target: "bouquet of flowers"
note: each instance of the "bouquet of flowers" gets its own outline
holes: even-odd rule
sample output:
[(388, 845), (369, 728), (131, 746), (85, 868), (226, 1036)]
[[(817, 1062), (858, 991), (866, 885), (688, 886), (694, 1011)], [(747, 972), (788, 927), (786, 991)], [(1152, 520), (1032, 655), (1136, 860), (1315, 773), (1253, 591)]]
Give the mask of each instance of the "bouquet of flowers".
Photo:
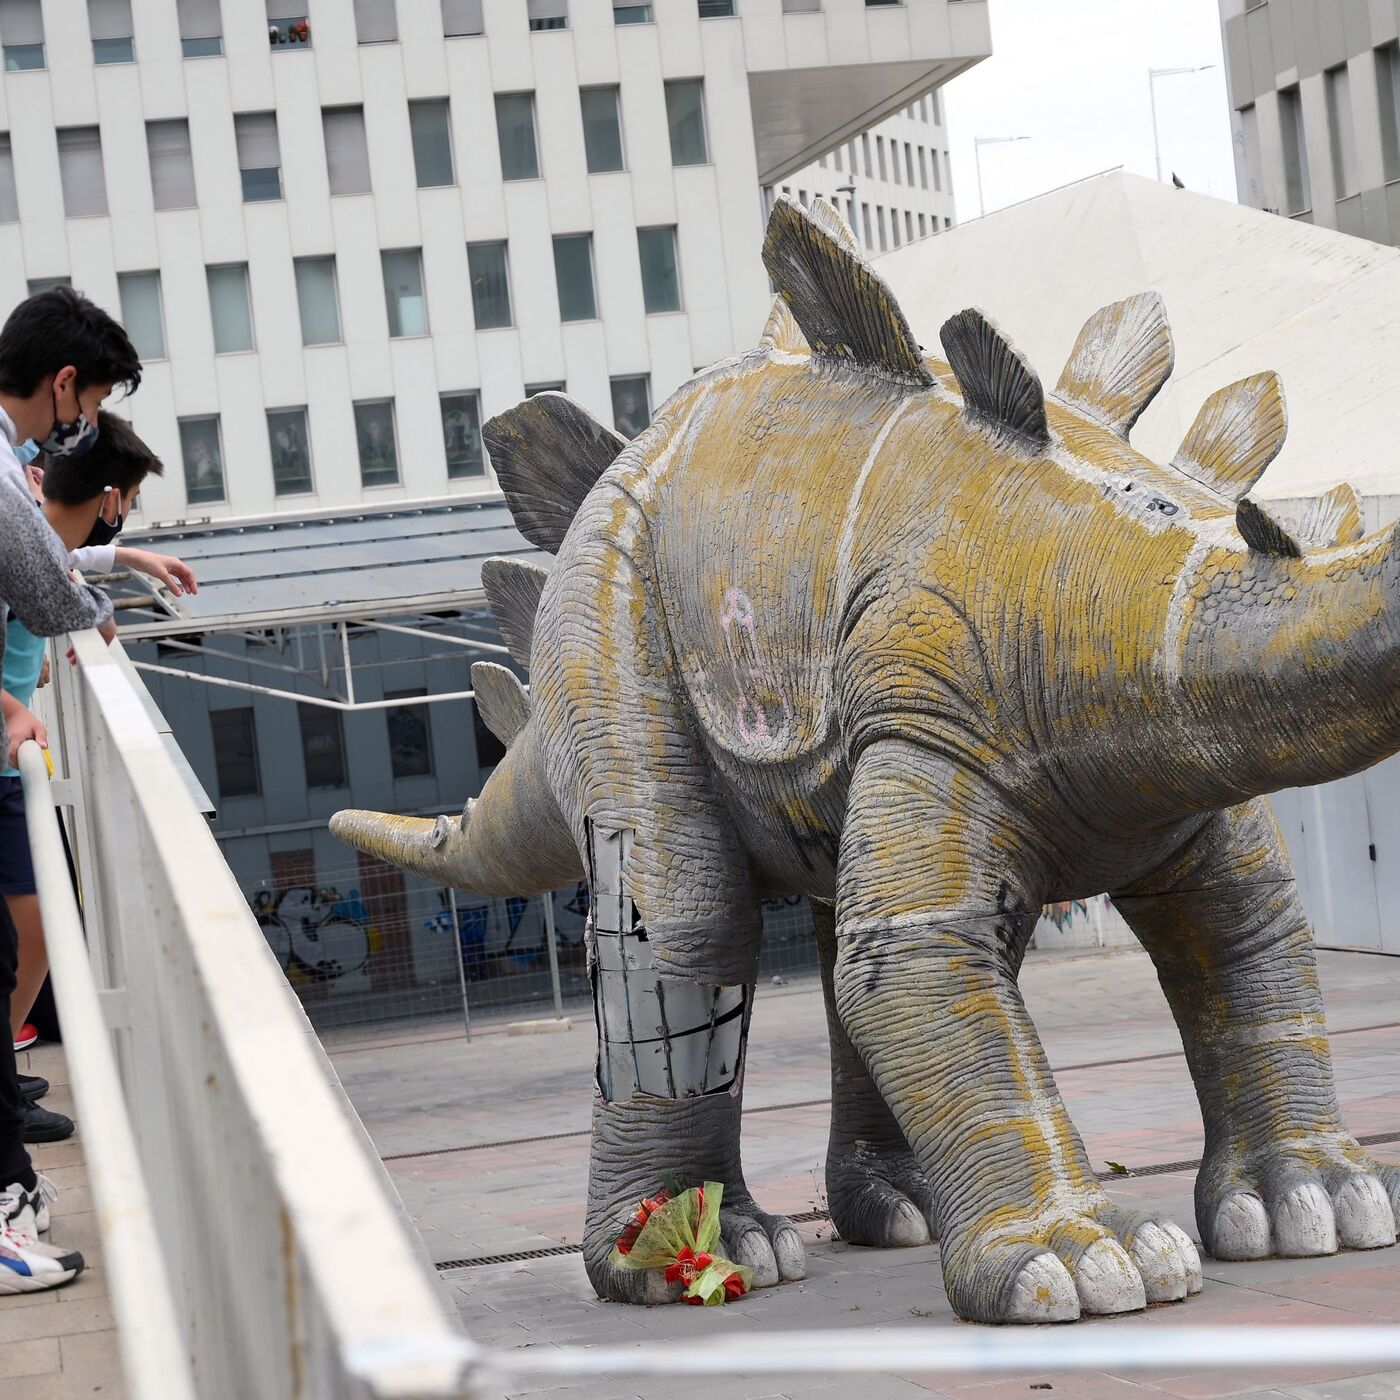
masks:
[(655, 1196), (642, 1201), (617, 1240), (610, 1261), (618, 1267), (639, 1269), (664, 1268), (667, 1283), (684, 1283), (683, 1301), (695, 1305), (714, 1306), (744, 1295), (749, 1289), (753, 1271), (714, 1254), (720, 1233), (720, 1207), (724, 1190), (722, 1183), (705, 1181), (704, 1185), (683, 1190), (671, 1179)]

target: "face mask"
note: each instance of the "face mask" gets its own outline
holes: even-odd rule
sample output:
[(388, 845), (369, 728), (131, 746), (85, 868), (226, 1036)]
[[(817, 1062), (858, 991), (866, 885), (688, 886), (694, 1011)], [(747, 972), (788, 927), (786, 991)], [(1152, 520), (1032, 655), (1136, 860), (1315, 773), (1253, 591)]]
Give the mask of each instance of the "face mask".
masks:
[(75, 420), (65, 421), (58, 416), (58, 409), (55, 394), (54, 399), (54, 422), (49, 434), (41, 445), (43, 450), (56, 457), (69, 457), (81, 455), (90, 449), (96, 442), (99, 434), (97, 424), (88, 421), (84, 413), (80, 410)]
[(120, 511), (114, 524), (110, 524), (103, 520), (100, 513), (84, 543), (85, 547), (92, 546), (103, 546), (109, 544), (121, 533), (124, 522), (124, 518)]
[(26, 466), (36, 459), (43, 449), (31, 438), (26, 440), (15, 448), (16, 455), (21, 465)]

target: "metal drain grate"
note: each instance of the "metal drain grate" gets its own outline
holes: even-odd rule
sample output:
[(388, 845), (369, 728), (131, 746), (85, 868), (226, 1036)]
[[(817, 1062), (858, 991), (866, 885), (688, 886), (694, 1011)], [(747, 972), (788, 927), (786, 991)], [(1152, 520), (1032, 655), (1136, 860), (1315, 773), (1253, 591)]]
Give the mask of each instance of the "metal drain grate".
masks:
[[(505, 1254), (458, 1259), (436, 1263), (435, 1268), (439, 1272), (572, 1255), (581, 1253), (581, 1245), (557, 1245)], [(1196, 1169), (1201, 1165), (1201, 1159), (1185, 1159), (1130, 1169), (1128, 1177), (1144, 1177)], [(823, 1209), (815, 1209), (787, 1216), (794, 1224), (827, 1223), (831, 1220), (829, 1212)], [(1400, 1131), (1361, 1136), (1356, 1140), (1363, 1146), (1387, 1144), (1400, 1141)], [(1125, 1179), (1124, 1174), (1110, 1171), (1096, 1173), (1100, 1181), (1109, 1182)]]

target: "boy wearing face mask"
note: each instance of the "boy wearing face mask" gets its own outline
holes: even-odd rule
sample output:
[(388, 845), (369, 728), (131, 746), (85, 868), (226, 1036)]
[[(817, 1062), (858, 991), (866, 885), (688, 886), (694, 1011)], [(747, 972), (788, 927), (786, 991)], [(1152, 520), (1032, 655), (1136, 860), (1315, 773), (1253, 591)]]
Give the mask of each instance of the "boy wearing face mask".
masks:
[[(50, 636), (101, 625), (111, 619), (111, 603), (102, 592), (70, 579), (67, 551), (34, 502), (16, 447), (31, 438), (57, 461), (90, 449), (97, 436), (97, 408), (117, 385), (132, 393), (142, 378), (139, 358), (119, 323), (74, 290), (59, 287), (33, 296), (15, 308), (0, 329), (0, 618), (13, 610), (37, 636)], [(82, 1255), (41, 1242), (38, 1237), (48, 1223), (48, 1207), (24, 1145), (26, 1113), (18, 1083), (12, 1038), (0, 1031), (0, 1294), (35, 1291), (68, 1283), (83, 1267)], [(7, 1027), (16, 974), (16, 936), (7, 910), (0, 902), (0, 1027)]]
[[(198, 591), (193, 571), (177, 558), (114, 544), (148, 474), (162, 475), (163, 465), (123, 418), (101, 410), (98, 415), (99, 438), (90, 452), (45, 463), (41, 477), (44, 516), (67, 547), (74, 566), (108, 572), (118, 563), (161, 578), (175, 593)], [(23, 788), (15, 763), (19, 744), (31, 737), (47, 748), (47, 730), (27, 707), (40, 680), (47, 644), (12, 616), (7, 629), (0, 702), (8, 734), (8, 766), (0, 766), (0, 890), (18, 933), (18, 973), (10, 1011), (15, 1050), (25, 1049), (37, 1036), (24, 1022), (47, 975), (47, 957), (27, 837)], [(20, 1088), (26, 1099), (26, 1143), (60, 1141), (74, 1131), (70, 1118), (41, 1108), (37, 1102), (47, 1087), (42, 1079), (20, 1075)]]

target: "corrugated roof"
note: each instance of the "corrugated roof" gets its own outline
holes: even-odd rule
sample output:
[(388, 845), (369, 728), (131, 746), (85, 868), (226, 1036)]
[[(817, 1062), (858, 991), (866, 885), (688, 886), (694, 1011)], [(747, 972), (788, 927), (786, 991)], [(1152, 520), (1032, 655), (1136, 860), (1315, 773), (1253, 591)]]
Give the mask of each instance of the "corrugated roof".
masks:
[[(134, 637), (284, 625), (355, 616), (380, 616), (481, 605), (481, 564), (488, 557), (506, 555), (547, 563), (548, 558), (518, 534), (503, 499), (319, 514), (305, 519), (274, 518), (161, 529), (123, 537), (125, 541), (179, 556), (197, 573), (199, 592), (178, 599), (164, 598), (168, 617), (122, 608), (123, 634)], [(144, 593), (136, 579), (113, 591), (129, 599)]]

